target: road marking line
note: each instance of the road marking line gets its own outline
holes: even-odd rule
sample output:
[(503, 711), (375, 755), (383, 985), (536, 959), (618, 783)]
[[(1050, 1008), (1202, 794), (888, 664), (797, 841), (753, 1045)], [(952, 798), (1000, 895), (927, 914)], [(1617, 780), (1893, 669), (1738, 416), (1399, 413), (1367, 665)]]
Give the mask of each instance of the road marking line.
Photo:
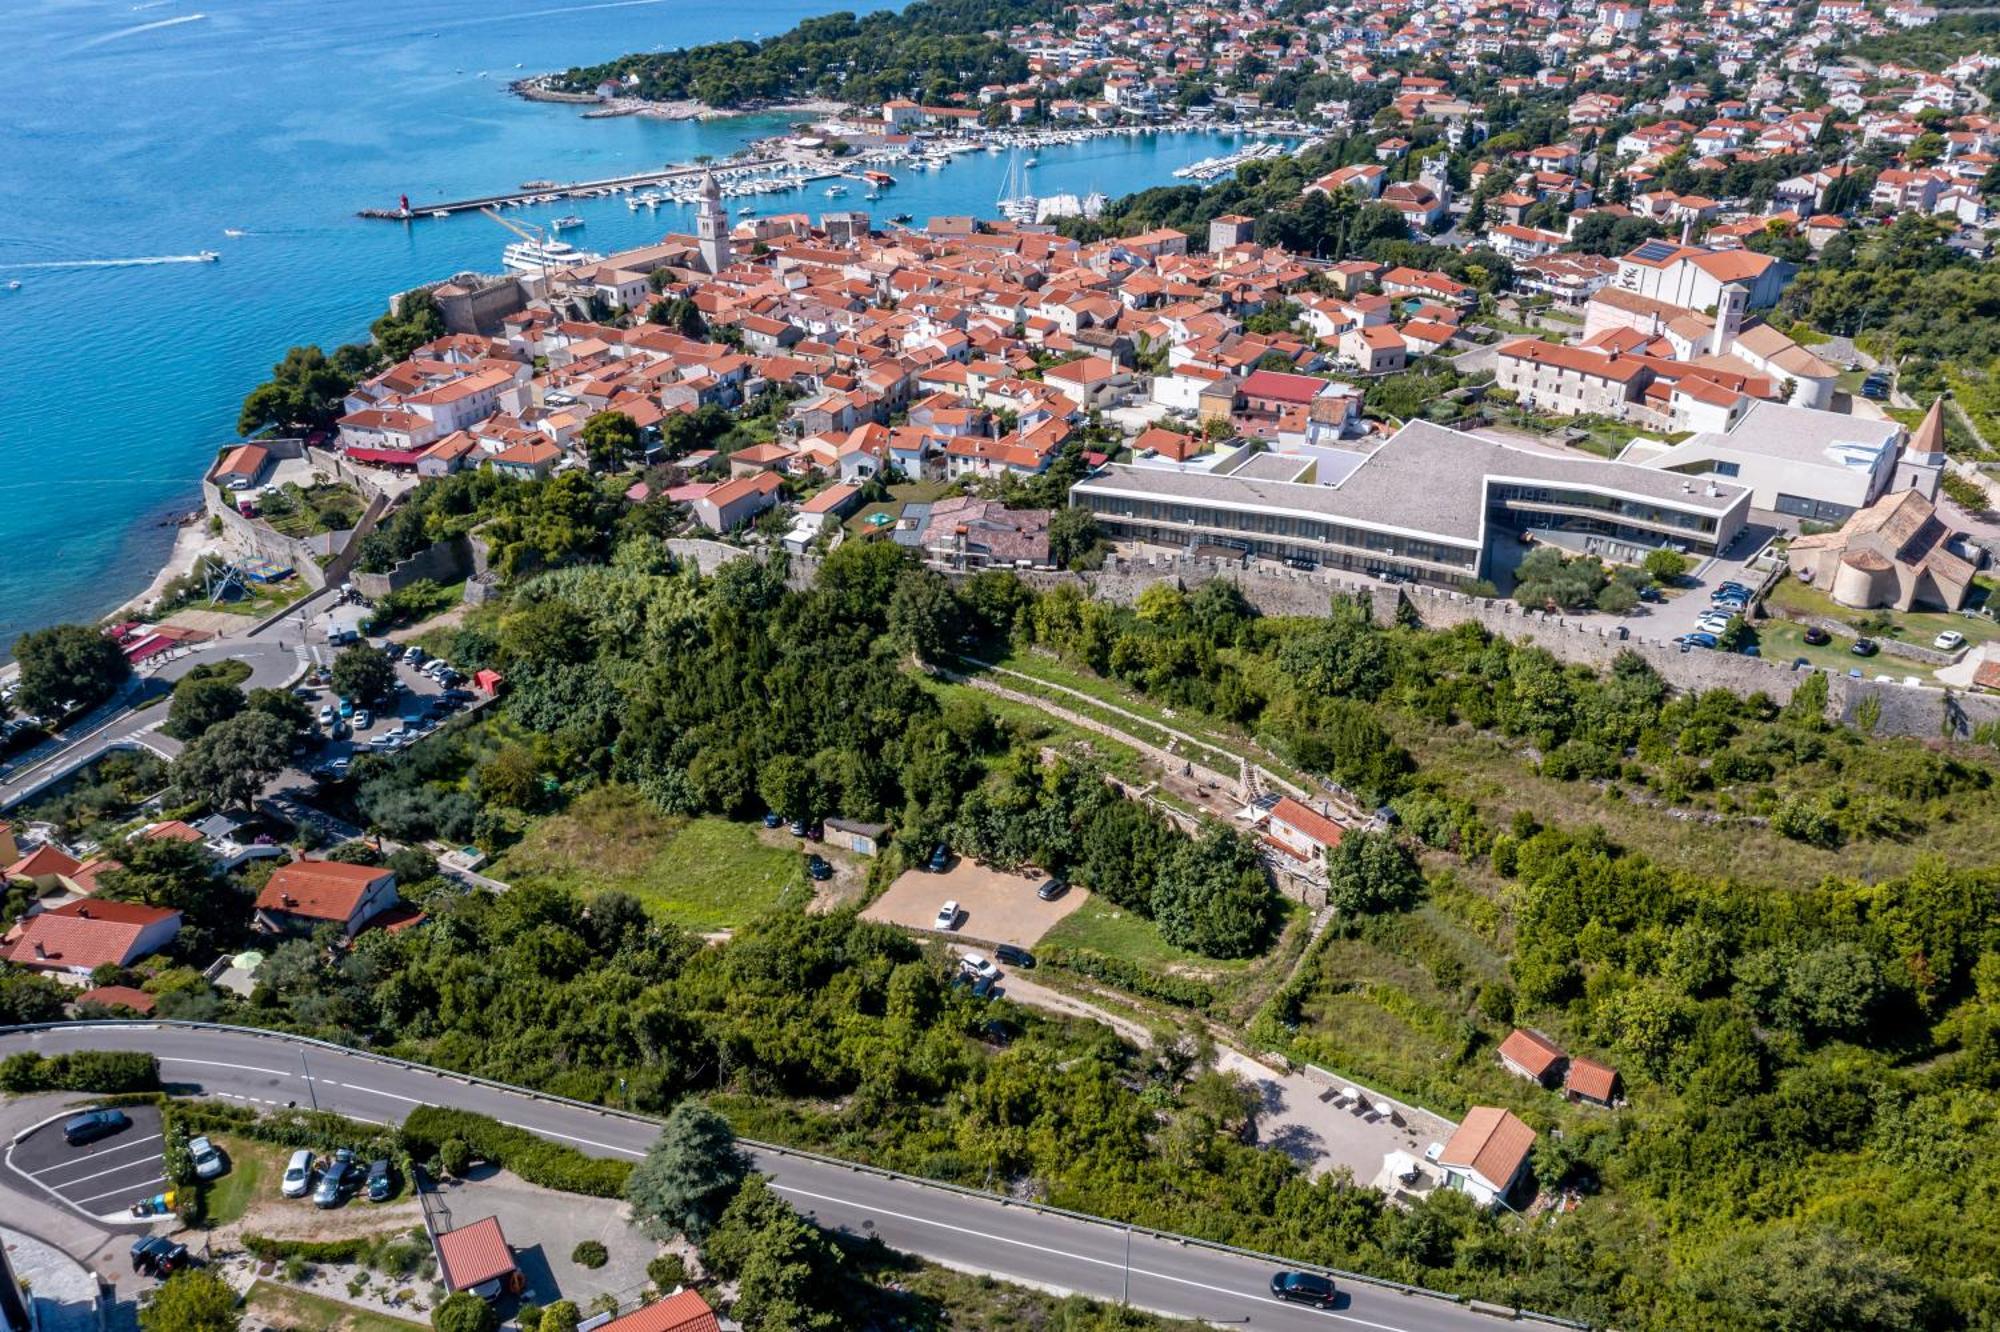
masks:
[(296, 1077), (301, 1075), (296, 1071), (271, 1069), (262, 1067), (206, 1060), (200, 1060), (166, 1056), (158, 1056), (158, 1062), (165, 1063), (185, 1064), (202, 1067), (212, 1067), (254, 1072), (281, 1077)]
[(153, 1185), (166, 1182), (166, 1177), (162, 1174), (139, 1184), (131, 1185), (89, 1197), (73, 1200), (79, 1206), (105, 1198), (125, 1195), (133, 1189), (142, 1188), (149, 1188)]
[(584, 1145), (643, 1159), (647, 1153), (642, 1151), (626, 1148), (558, 1132), (550, 1129), (521, 1124), (510, 1121), (499, 1121), (510, 1126), (542, 1136), (559, 1138)]
[(345, 1088), (373, 1095), (417, 1105), (431, 1104), (418, 1098), (401, 1095), (362, 1085), (336, 1082), (321, 1078), (321, 1085)]
[[(954, 1232), (971, 1237), (1008, 1244), (1050, 1255), (1122, 1271), (1125, 1267), (1123, 1262), (1099, 1258), (936, 1220), (892, 1211), (855, 1200), (833, 1197), (773, 1182), (772, 1190), (843, 1206), (858, 1208), (881, 1215)], [(1133, 1267), (1131, 1273), (1236, 1298), (1312, 1313), (1384, 1332), (1408, 1332), (1412, 1330), (1327, 1310), (1317, 1310), (1268, 1297), (1246, 1293), (1164, 1273)]]
[[(101, 1161), (133, 1147), (142, 1146), (149, 1142), (161, 1140), (162, 1134), (157, 1133), (126, 1142), (110, 1150), (60, 1162), (37, 1171), (29, 1172), (34, 1177), (39, 1177), (68, 1167), (93, 1164)], [(129, 1168), (123, 1165), (115, 1168)]]
[(73, 1179), (61, 1181), (50, 1181), (50, 1186), (65, 1191), (83, 1183), (105, 1176), (138, 1169), (148, 1169), (155, 1168), (155, 1163), (149, 1160), (141, 1159)]

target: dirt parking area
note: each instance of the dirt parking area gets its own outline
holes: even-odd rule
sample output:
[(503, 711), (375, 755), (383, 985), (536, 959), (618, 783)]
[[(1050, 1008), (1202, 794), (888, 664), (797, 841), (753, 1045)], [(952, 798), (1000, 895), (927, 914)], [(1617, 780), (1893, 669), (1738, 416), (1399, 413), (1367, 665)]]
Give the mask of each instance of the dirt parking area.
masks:
[(1087, 891), (1073, 886), (1054, 902), (1042, 901), (1035, 891), (1047, 876), (1037, 871), (1004, 872), (961, 857), (943, 874), (917, 869), (904, 872), (863, 914), (866, 919), (927, 931), (936, 931), (938, 910), (946, 900), (956, 900), (961, 908), (954, 936), (991, 944), (1006, 943), (1033, 948), (1050, 929), (1088, 899)]

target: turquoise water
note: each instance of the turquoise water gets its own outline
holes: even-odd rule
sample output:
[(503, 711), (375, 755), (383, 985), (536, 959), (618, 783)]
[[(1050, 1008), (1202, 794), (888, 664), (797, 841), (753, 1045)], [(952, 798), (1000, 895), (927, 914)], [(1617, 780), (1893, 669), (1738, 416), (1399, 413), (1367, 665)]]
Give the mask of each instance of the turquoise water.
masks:
[[(358, 220), (355, 210), (514, 188), (527, 179), (589, 179), (727, 151), (783, 126), (770, 116), (680, 124), (633, 117), (586, 122), (574, 108), (526, 103), (504, 92), (510, 78), (634, 50), (774, 33), (832, 5), (801, 0), (755, 0), (726, 6), (690, 0), (500, 0), (425, 6), (357, 0), (15, 0), (8, 8), (8, 76), (0, 81), (0, 656), (24, 628), (104, 613), (145, 586), (172, 542), (160, 519), (198, 504), (196, 477), (215, 448), (231, 439), (239, 400), (294, 343), (357, 340), (394, 291), (471, 267), (493, 272), (510, 235), (477, 214), (406, 224)], [(1211, 135), (1177, 134), (1039, 149), (1034, 190), (1119, 193), (1171, 181), (1171, 169), (1220, 150)], [(908, 172), (875, 204), (813, 192), (729, 201), (780, 212), (868, 206), (875, 215), (992, 212), (1009, 159), (975, 153), (940, 172)], [(605, 252), (688, 226), (679, 209), (633, 212), (615, 197), (519, 211), (530, 220), (575, 210), (589, 223), (573, 242)], [(166, 259), (218, 250), (221, 262), (73, 265), (78, 261)]]

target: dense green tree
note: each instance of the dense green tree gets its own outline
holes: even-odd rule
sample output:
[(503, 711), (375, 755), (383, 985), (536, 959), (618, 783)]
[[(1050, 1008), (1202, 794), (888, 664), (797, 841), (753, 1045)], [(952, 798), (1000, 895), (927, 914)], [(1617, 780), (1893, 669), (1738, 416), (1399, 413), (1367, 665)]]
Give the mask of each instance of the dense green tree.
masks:
[(171, 735), (184, 741), (192, 741), (216, 724), (240, 713), (248, 703), (243, 691), (235, 685), (219, 679), (188, 676), (177, 682), (172, 691), (166, 728)]
[(1363, 829), (1348, 831), (1326, 855), (1329, 904), (1349, 915), (1405, 910), (1415, 905), (1423, 894), (1423, 872), (1407, 848), (1390, 833)]
[(139, 1309), (138, 1320), (143, 1332), (235, 1332), (241, 1321), (236, 1291), (214, 1272), (199, 1268), (189, 1268), (174, 1273), (153, 1292), (152, 1299)]
[(283, 724), (264, 712), (243, 713), (212, 726), (182, 752), (172, 765), (175, 784), (187, 798), (217, 809), (248, 808), (267, 783), (285, 767), (292, 745), (292, 737)]
[(621, 411), (601, 411), (588, 418), (581, 429), (580, 435), (592, 472), (615, 471), (641, 456), (641, 432), (630, 416)]
[(383, 652), (365, 643), (354, 643), (343, 649), (334, 659), (331, 669), (331, 684), (336, 693), (360, 707), (381, 708), (393, 700), (398, 689), (395, 669)]
[(245, 399), (239, 415), (238, 433), (249, 436), (268, 426), (305, 431), (330, 429), (344, 410), (343, 399), (359, 375), (338, 367), (318, 346), (296, 346), (289, 349), (283, 361), (274, 366), (270, 379), (254, 388)]
[(1160, 868), (1152, 893), (1152, 912), (1163, 936), (1179, 947), (1217, 958), (1245, 957), (1259, 950), (1270, 934), (1273, 901), (1267, 874), (1251, 843), (1227, 828), (1214, 828), (1198, 840), (1184, 841)]
[(497, 1332), (499, 1320), (491, 1304), (468, 1291), (459, 1291), (449, 1295), (432, 1310), (431, 1319), (435, 1332)]
[(828, 1239), (758, 1178), (750, 1178), (739, 1188), (702, 1247), (704, 1262), (714, 1271), (738, 1283), (738, 1298), (731, 1311), (749, 1332), (827, 1332), (841, 1325), (840, 1255)]
[(942, 576), (930, 570), (911, 568), (902, 572), (895, 583), (888, 607), (887, 626), (889, 636), (899, 648), (913, 652), (922, 660), (935, 662), (946, 661), (956, 649), (961, 630), (959, 606), (948, 583)]
[(1098, 556), (1101, 534), (1093, 512), (1086, 507), (1065, 505), (1051, 512), (1048, 532), (1050, 559), (1058, 568), (1071, 569), (1086, 567)]
[(130, 664), (115, 642), (93, 625), (65, 624), (22, 634), (13, 647), (19, 674), (17, 700), (21, 707), (53, 718), (62, 716), (68, 707), (87, 708), (109, 699), (131, 676)]
[(721, 1217), (750, 1171), (749, 1160), (736, 1148), (734, 1137), (725, 1120), (696, 1101), (684, 1101), (668, 1116), (655, 1143), (629, 1177), (626, 1193), (635, 1215), (654, 1237), (666, 1240), (682, 1233), (699, 1241)]

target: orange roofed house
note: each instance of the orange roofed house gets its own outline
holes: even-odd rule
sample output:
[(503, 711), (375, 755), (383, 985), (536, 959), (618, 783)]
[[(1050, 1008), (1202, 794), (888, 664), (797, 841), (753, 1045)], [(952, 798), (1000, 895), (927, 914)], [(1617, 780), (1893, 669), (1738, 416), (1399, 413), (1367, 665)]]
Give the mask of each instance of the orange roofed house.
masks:
[(692, 1290), (684, 1289), (598, 1326), (596, 1332), (719, 1332), (720, 1326), (715, 1314), (700, 1294)]
[(83, 899), (34, 915), (24, 922), (5, 946), (5, 958), (15, 965), (71, 979), (85, 979), (101, 965), (126, 966), (167, 946), (174, 939), (183, 919), (179, 911), (128, 903)]
[(267, 932), (283, 934), (305, 933), (325, 924), (338, 924), (348, 938), (357, 934), (370, 920), (398, 902), (394, 873), (384, 868), (318, 860), (304, 860), (281, 866), (267, 882), (255, 902), (256, 927)]
[(1503, 1204), (1525, 1176), (1537, 1134), (1509, 1111), (1493, 1107), (1472, 1107), (1443, 1149), (1437, 1160), (1446, 1175), (1446, 1186), (1468, 1194), (1483, 1205)]
[(1343, 833), (1341, 825), (1287, 795), (1280, 798), (1270, 810), (1267, 822), (1267, 834), (1270, 840), (1286, 853), (1296, 859), (1310, 863), (1322, 861), (1329, 850), (1340, 843)]

